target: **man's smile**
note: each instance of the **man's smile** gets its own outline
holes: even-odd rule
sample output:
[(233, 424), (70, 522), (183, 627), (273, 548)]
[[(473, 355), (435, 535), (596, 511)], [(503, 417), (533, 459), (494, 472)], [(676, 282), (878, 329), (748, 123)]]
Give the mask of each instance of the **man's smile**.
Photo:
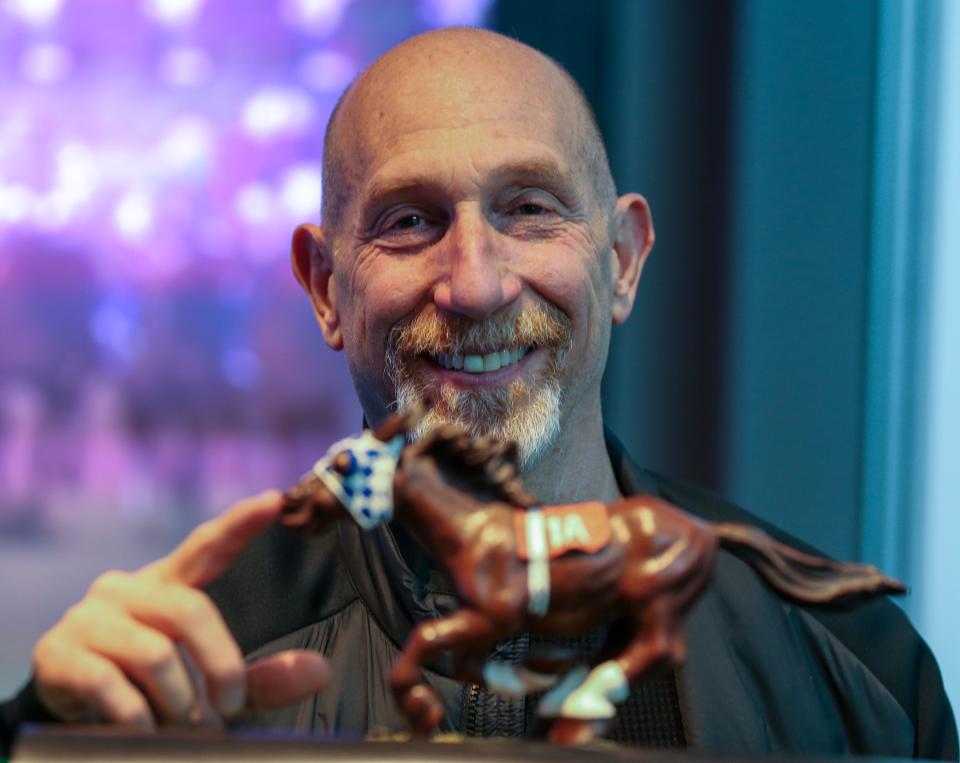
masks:
[(459, 352), (441, 353), (431, 358), (443, 368), (449, 370), (461, 370), (466, 373), (475, 374), (488, 373), (518, 362), (527, 354), (528, 348), (506, 348), (479, 353), (463, 353)]
[(463, 352), (429, 353), (418, 355), (415, 362), (418, 367), (421, 378), (433, 378), (434, 383), (451, 385), (460, 388), (483, 387), (505, 387), (538, 366), (537, 360), (543, 354), (534, 347), (493, 350), (486, 352), (467, 353)]
[(480, 321), (430, 311), (426, 311), (396, 325), (391, 333), (384, 362), (397, 390), (405, 382), (413, 382), (426, 388), (468, 391), (519, 391), (518, 383), (528, 390), (537, 388), (549, 378), (555, 378), (562, 364), (561, 360), (572, 337), (571, 320), (557, 308), (547, 303), (532, 303), (515, 313), (496, 316)]

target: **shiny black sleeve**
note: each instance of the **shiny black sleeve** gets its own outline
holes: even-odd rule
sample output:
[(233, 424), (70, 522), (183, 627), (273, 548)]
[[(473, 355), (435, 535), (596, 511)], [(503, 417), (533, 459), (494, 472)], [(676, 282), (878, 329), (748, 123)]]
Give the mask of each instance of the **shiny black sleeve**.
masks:
[(58, 721), (55, 717), (51, 715), (37, 697), (32, 679), (20, 691), (16, 696), (0, 703), (0, 758), (8, 757), (11, 753), (12, 747), (20, 727), (25, 723), (50, 723)]

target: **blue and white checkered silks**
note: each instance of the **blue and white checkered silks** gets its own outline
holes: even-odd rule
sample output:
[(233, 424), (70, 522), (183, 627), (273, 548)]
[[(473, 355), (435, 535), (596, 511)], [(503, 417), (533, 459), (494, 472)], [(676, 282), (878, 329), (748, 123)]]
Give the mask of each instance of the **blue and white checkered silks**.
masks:
[[(386, 443), (377, 439), (370, 430), (364, 430), (361, 434), (343, 439), (333, 444), (325, 456), (316, 462), (312, 471), (345, 507), (362, 529), (370, 529), (391, 519), (393, 511), (393, 481), (400, 454), (405, 444), (404, 435), (397, 435)], [(333, 467), (333, 458), (346, 451), (350, 456), (350, 465), (346, 474), (342, 474)]]

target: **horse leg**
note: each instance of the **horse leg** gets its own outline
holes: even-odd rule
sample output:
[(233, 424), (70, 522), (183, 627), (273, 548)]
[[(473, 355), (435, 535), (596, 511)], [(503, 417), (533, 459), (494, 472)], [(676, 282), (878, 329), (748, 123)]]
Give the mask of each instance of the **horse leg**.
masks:
[(421, 623), (413, 630), (403, 650), (393, 665), (390, 675), (390, 686), (408, 721), (413, 735), (426, 736), (433, 732), (443, 718), (443, 706), (438, 694), (422, 681), (423, 666), (447, 650), (479, 653), (488, 649), (510, 632), (481, 613), (471, 609), (462, 609), (447, 617)]
[(677, 664), (683, 661), (686, 647), (678, 627), (667, 619), (658, 619), (654, 622), (638, 629), (633, 639), (620, 654), (595, 666), (576, 687), (563, 693), (563, 684), (545, 696), (538, 708), (538, 715), (557, 718), (547, 735), (551, 742), (563, 744), (585, 744), (605, 732), (616, 716), (616, 706), (629, 698), (630, 685), (656, 664), (667, 661)]
[(513, 699), (519, 699), (528, 693), (543, 691), (554, 686), (559, 679), (558, 675), (537, 672), (522, 664), (518, 665), (500, 661), (488, 660), (483, 664), (482, 675), (483, 682), (488, 689), (506, 698)]
[(591, 667), (582, 666), (567, 673), (557, 686), (545, 695), (538, 706), (537, 711), (541, 717), (561, 717), (596, 720), (612, 718), (617, 714), (613, 703), (625, 701), (630, 689), (618, 659), (611, 659)]
[(507, 699), (518, 699), (529, 693), (544, 691), (555, 685), (559, 677), (556, 671), (545, 671), (533, 669), (527, 664), (517, 664), (489, 659), (488, 652), (484, 652), (458, 654), (454, 664), (454, 673), (460, 681), (484, 685), (489, 690)]
[[(488, 663), (488, 670), (502, 670), (509, 668), (513, 674), (510, 680), (522, 684), (522, 694), (545, 691), (554, 687), (562, 680), (570, 681), (575, 680), (579, 682), (586, 676), (586, 672), (583, 658), (573, 649), (542, 645), (529, 653), (523, 663), (518, 665), (505, 665), (501, 667), (502, 663)], [(570, 675), (580, 675), (579, 679), (572, 679)], [(488, 678), (487, 687), (494, 688)]]

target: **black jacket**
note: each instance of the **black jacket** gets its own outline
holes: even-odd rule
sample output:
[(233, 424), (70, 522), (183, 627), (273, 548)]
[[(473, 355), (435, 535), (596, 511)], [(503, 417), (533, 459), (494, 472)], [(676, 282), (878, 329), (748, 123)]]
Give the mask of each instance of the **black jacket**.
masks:
[[(745, 564), (721, 550), (714, 581), (687, 621), (688, 662), (679, 670), (660, 673), (633, 690), (610, 736), (620, 742), (695, 749), (720, 754), (783, 752), (824, 755), (852, 753), (958, 759), (957, 730), (934, 657), (899, 609), (884, 598), (864, 601), (852, 608), (802, 607), (774, 597)], [(402, 533), (383, 528), (367, 534), (345, 523), (308, 542), (277, 527), (250, 546), (210, 591), (246, 655), (254, 657), (293, 647), (318, 649), (330, 659), (332, 683), (324, 692), (296, 706), (246, 717), (245, 723), (258, 726), (360, 735), (405, 728), (385, 681), (390, 665), (416, 622), (450, 612), (457, 605), (448, 585)], [(469, 734), (518, 736), (534, 733), (533, 702), (505, 700), (450, 679), (450, 662), (441, 659), (425, 676), (446, 700), (445, 729)], [(655, 493), (707, 520), (749, 522), (799, 546), (755, 517), (700, 490), (636, 468), (612, 439), (608, 444), (623, 494)], [(8, 728), (21, 720), (44, 719), (29, 686), (5, 708)], [(499, 646), (499, 658), (518, 662), (531, 644), (526, 634)], [(586, 652), (596, 648), (600, 634), (586, 634), (574, 644)]]

